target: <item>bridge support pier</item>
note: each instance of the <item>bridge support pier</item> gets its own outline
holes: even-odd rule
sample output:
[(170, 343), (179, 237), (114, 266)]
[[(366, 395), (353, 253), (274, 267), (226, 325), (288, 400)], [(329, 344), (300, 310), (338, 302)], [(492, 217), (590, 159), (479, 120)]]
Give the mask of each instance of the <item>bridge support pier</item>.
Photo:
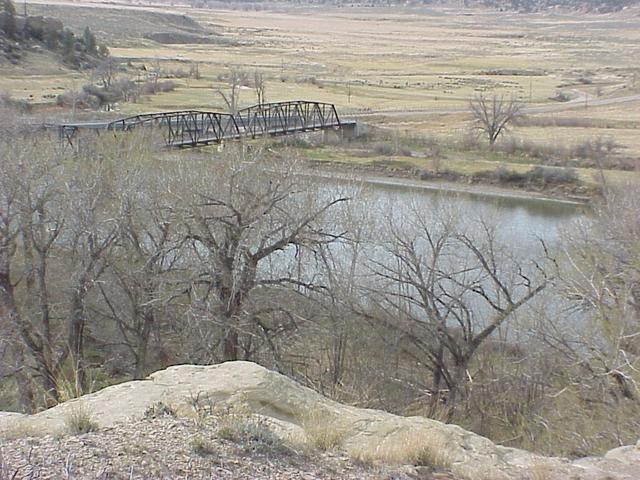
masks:
[(356, 122), (342, 122), (341, 125), (341, 134), (343, 139), (347, 140), (351, 140), (356, 139), (359, 133), (358, 130), (358, 126)]

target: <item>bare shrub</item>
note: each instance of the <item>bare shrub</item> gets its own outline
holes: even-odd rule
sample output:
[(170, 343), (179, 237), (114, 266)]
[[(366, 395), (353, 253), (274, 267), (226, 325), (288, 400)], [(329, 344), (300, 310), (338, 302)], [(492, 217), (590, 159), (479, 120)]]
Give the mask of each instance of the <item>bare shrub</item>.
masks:
[(620, 146), (612, 137), (597, 137), (590, 140), (587, 140), (574, 146), (571, 151), (571, 155), (579, 158), (594, 159), (601, 159), (616, 153)]
[(525, 172), (520, 172), (501, 166), (492, 171), (487, 171), (476, 174), (477, 177), (488, 180), (494, 180), (502, 184), (526, 186), (526, 185), (543, 187), (547, 186), (560, 185), (575, 184), (580, 181), (574, 169), (537, 166)]
[(579, 142), (573, 145), (559, 144), (533, 141), (520, 138), (510, 137), (496, 143), (495, 149), (510, 155), (522, 155), (539, 160), (546, 165), (555, 166), (572, 166), (590, 168), (607, 168), (623, 170), (631, 170), (635, 168), (634, 162), (619, 156), (619, 151), (621, 147), (612, 137), (597, 137)]
[(158, 93), (164, 93), (172, 91), (176, 89), (176, 83), (170, 80), (165, 81), (149, 81), (144, 83), (140, 86), (140, 90), (142, 94), (146, 95), (150, 95)]
[(103, 101), (97, 96), (92, 94), (82, 89), (80, 92), (68, 91), (58, 95), (56, 98), (56, 102), (59, 106), (72, 107), (83, 109), (95, 109), (99, 108)]
[(519, 138), (509, 137), (508, 139), (503, 140), (496, 144), (496, 149), (510, 155), (525, 155), (529, 157), (542, 160), (546, 163), (551, 159), (566, 159), (570, 156), (567, 146), (548, 143), (541, 143)]
[(616, 124), (609, 123), (605, 120), (580, 117), (556, 117), (534, 116), (526, 115), (518, 118), (515, 125), (526, 127), (536, 126), (537, 127), (565, 127), (588, 128), (615, 128)]
[(480, 145), (478, 136), (473, 131), (469, 130), (462, 136), (460, 144), (461, 148), (466, 151), (473, 150), (477, 149)]

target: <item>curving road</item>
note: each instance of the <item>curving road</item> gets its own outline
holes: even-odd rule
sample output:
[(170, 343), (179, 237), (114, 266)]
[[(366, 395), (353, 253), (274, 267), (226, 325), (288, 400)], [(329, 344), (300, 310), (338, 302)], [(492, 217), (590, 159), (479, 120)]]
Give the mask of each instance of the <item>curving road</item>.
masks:
[[(577, 108), (584, 108), (585, 104), (590, 107), (640, 102), (640, 94), (636, 94), (624, 96), (604, 98), (594, 97), (578, 90), (572, 90), (578, 95), (570, 101), (553, 104), (541, 104), (529, 106), (525, 106), (522, 111), (527, 114), (549, 113), (574, 109)], [(392, 117), (400, 117), (410, 115), (431, 115), (446, 114), (465, 113), (470, 110), (466, 107), (452, 107), (454, 108), (434, 109), (402, 109), (374, 110), (363, 112), (359, 112), (349, 113), (344, 116), (363, 118), (382, 115)]]

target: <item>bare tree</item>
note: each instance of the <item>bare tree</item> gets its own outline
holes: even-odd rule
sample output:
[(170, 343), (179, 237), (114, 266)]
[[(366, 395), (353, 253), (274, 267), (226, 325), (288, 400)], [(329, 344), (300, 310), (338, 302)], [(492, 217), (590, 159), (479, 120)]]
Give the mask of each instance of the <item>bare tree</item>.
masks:
[(88, 162), (87, 158), (59, 155), (49, 140), (34, 138), (11, 142), (2, 149), (3, 183), (14, 185), (11, 189), (3, 190), (1, 203), (7, 206), (2, 237), (5, 251), (3, 269), (7, 274), (2, 286), (3, 317), (14, 326), (29, 357), (25, 363), (33, 370), (46, 404), (56, 403), (61, 397), (61, 381), (71, 388), (70, 394), (81, 394), (85, 388), (86, 300), (105, 268), (105, 253), (114, 244), (116, 225), (111, 210), (113, 203), (107, 183), (109, 178), (101, 162)]
[(473, 225), (473, 232), (462, 224), (457, 215), (440, 209), (435, 215), (415, 211), (403, 219), (402, 227), (392, 221), (389, 226), (390, 239), (385, 248), (386, 254), (383, 259), (373, 261), (372, 268), (380, 283), (378, 287), (368, 289), (375, 293), (380, 316), (388, 328), (401, 333), (404, 352), (408, 357), (425, 366), (432, 373), (431, 384), (427, 389), (436, 403), (442, 400), (440, 393), (445, 391), (444, 401), (452, 410), (464, 394), (470, 363), (479, 347), (519, 309), (544, 289), (548, 280), (541, 267), (535, 262), (528, 266), (521, 263), (500, 246), (495, 229), (487, 222), (481, 221)]
[[(314, 382), (316, 388), (335, 397), (351, 369), (349, 357), (353, 351), (358, 349), (360, 345), (355, 333), (358, 329), (355, 323), (360, 320), (354, 313), (352, 305), (359, 294), (363, 272), (362, 266), (366, 258), (366, 240), (370, 238), (373, 212), (350, 203), (344, 208), (334, 211), (331, 217), (335, 229), (348, 232), (348, 237), (339, 243), (339, 249), (334, 244), (320, 245), (313, 254), (313, 258), (304, 259), (310, 264), (316, 259), (318, 266), (318, 275), (322, 276), (326, 289), (319, 290), (312, 298), (318, 305), (318, 310), (309, 334), (318, 339), (326, 339), (320, 343), (321, 357), (318, 361), (326, 366)], [(305, 348), (310, 349), (314, 342), (305, 342)], [(312, 361), (312, 353), (308, 350), (308, 359)], [(358, 196), (358, 191), (352, 193)]]
[[(181, 260), (180, 249), (184, 236), (178, 233), (171, 206), (162, 191), (164, 185), (160, 176), (151, 176), (139, 166), (130, 170), (128, 177), (119, 182), (118, 195), (121, 199), (121, 217), (116, 248), (111, 251), (111, 257), (104, 281), (99, 283), (99, 300), (94, 303), (92, 310), (94, 314), (115, 324), (120, 334), (122, 344), (133, 358), (133, 378), (142, 379), (153, 365), (152, 360), (160, 357), (160, 352), (164, 352), (163, 344), (172, 339), (167, 326), (172, 320), (171, 309), (172, 303), (180, 294), (179, 282), (175, 275), (178, 270), (177, 265)], [(107, 333), (103, 342), (116, 342), (113, 333)]]
[(347, 200), (342, 197), (319, 201), (306, 186), (298, 185), (292, 163), (279, 164), (266, 161), (258, 150), (248, 154), (242, 149), (229, 154), (221, 161), (219, 170), (215, 172), (216, 184), (212, 187), (209, 179), (189, 179), (196, 193), (189, 202), (183, 214), (192, 246), (192, 253), (202, 267), (194, 285), (203, 287), (198, 295), (200, 301), (206, 308), (209, 325), (218, 327), (222, 334), (214, 339), (222, 344), (220, 357), (212, 350), (213, 358), (228, 360), (250, 357), (256, 338), (269, 343), (272, 333), (287, 328), (273, 314), (279, 314), (284, 321), (291, 321), (290, 317), (281, 305), (273, 300), (278, 293), (293, 288), (297, 292), (314, 288), (313, 279), (306, 279), (300, 271), (288, 267), (300, 250), (316, 250), (319, 245), (333, 242), (340, 238), (342, 234), (324, 228), (322, 219), (336, 205)]
[(107, 57), (99, 63), (93, 71), (92, 74), (96, 82), (100, 83), (105, 90), (109, 90), (113, 82), (117, 79), (120, 72), (120, 62), (112, 57)]
[(189, 78), (192, 78), (198, 80), (201, 78), (200, 70), (198, 62), (192, 62), (189, 67)]
[(258, 105), (262, 105), (262, 104), (266, 103), (266, 86), (264, 76), (262, 72), (255, 70), (254, 75), (253, 83), (257, 101)]
[(228, 112), (232, 114), (237, 113), (239, 105), (241, 87), (247, 83), (247, 75), (245, 71), (232, 67), (226, 76), (226, 82), (228, 86), (228, 90), (226, 92), (220, 89), (217, 90), (218, 94), (221, 96), (227, 107)]
[(469, 106), (476, 129), (486, 135), (490, 145), (493, 146), (501, 134), (505, 132), (510, 124), (522, 113), (523, 104), (513, 96), (507, 98), (503, 95), (495, 95), (489, 99), (480, 94), (470, 101)]
[(17, 171), (13, 162), (5, 162), (6, 158), (14, 157), (17, 140), (28, 130), (12, 107), (0, 104), (0, 156), (3, 166), (0, 172), (0, 367), (0, 377), (4, 383), (14, 378), (19, 392), (19, 403), (24, 411), (33, 411), (35, 406), (33, 390), (27, 372), (25, 354), (19, 328), (21, 322), (15, 292), (15, 256), (18, 251), (20, 232), (19, 224), (20, 208), (20, 184), (15, 181)]
[[(61, 193), (56, 183), (51, 181), (50, 172), (56, 168), (56, 161), (43, 162), (43, 154), (33, 141), (5, 143), (3, 150), (3, 183), (15, 185), (12, 189), (2, 190), (3, 203), (8, 206), (14, 234), (5, 236), (5, 249), (8, 244), (10, 255), (4, 259), (3, 269), (6, 273), (3, 287), (4, 320), (12, 323), (32, 360), (27, 363), (35, 370), (47, 402), (55, 402), (58, 398), (57, 372), (60, 366), (54, 340), (58, 336), (51, 316), (51, 289), (47, 281), (54, 245), (60, 235), (64, 221), (62, 215), (50, 207)], [(26, 304), (18, 301), (22, 294), (35, 300)]]
[(88, 171), (79, 170), (79, 174), (66, 181), (65, 204), (63, 208), (67, 209), (65, 221), (64, 235), (57, 248), (67, 256), (70, 276), (69, 289), (69, 309), (67, 322), (68, 336), (67, 344), (60, 354), (58, 362), (64, 362), (68, 359), (74, 374), (73, 382), (76, 396), (85, 392), (87, 387), (85, 355), (85, 341), (87, 322), (86, 308), (88, 295), (97, 284), (108, 265), (108, 252), (115, 244), (119, 227), (118, 212), (110, 212), (111, 203), (114, 199), (110, 197), (109, 173), (98, 165)]
[(623, 190), (611, 190), (606, 204), (599, 206), (592, 218), (583, 219), (564, 232), (564, 257), (559, 270), (559, 289), (581, 316), (580, 327), (577, 331), (567, 331), (555, 322), (549, 322), (541, 335), (546, 343), (552, 346), (574, 365), (581, 367), (567, 370), (580, 377), (576, 384), (589, 385), (601, 385), (601, 389), (585, 388), (591, 392), (598, 391), (602, 394), (601, 399), (624, 397), (636, 400), (639, 394), (635, 381), (640, 353), (638, 341), (640, 337), (640, 221), (638, 215), (640, 208), (640, 190), (636, 187), (628, 187)]

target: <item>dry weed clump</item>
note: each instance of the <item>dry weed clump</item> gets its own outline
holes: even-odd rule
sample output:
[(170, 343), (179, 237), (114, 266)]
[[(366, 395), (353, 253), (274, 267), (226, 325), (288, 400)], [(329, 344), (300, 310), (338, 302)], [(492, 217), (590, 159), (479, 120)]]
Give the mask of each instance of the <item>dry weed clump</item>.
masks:
[(304, 431), (306, 443), (318, 450), (323, 451), (330, 451), (338, 448), (348, 433), (348, 428), (344, 425), (340, 425), (336, 419), (332, 419), (324, 412), (318, 411), (314, 411), (300, 419), (300, 424)]
[(1, 450), (0, 451), (0, 480), (13, 480), (17, 479), (20, 469), (11, 467), (5, 460)]
[[(217, 402), (207, 395), (198, 393), (191, 395), (188, 401), (194, 411), (194, 421), (197, 428), (203, 429), (214, 427), (217, 438), (240, 444), (246, 452), (268, 453), (277, 453), (286, 454), (293, 450), (271, 429), (268, 420), (252, 413), (250, 409), (242, 402), (230, 404)], [(194, 452), (202, 446), (198, 440), (194, 439), (192, 446)]]
[(66, 430), (69, 434), (75, 435), (98, 431), (99, 425), (93, 419), (91, 413), (83, 403), (78, 403), (72, 406), (71, 410), (66, 414), (64, 419)]
[(228, 418), (222, 421), (217, 432), (220, 438), (232, 441), (243, 445), (246, 451), (261, 452), (270, 451), (268, 452), (286, 453), (290, 450), (286, 445), (268, 426), (264, 420), (247, 417), (236, 417), (234, 418)]
[(447, 439), (433, 432), (410, 429), (383, 440), (380, 444), (367, 447), (350, 449), (348, 453), (350, 457), (359, 462), (366, 464), (371, 464), (378, 461), (388, 464), (409, 464), (419, 466), (426, 466), (434, 468), (449, 468), (452, 464), (452, 448)]
[(210, 441), (205, 438), (201, 436), (196, 436), (191, 440), (190, 444), (192, 452), (200, 456), (206, 456), (211, 455), (215, 453), (215, 449), (213, 445)]

